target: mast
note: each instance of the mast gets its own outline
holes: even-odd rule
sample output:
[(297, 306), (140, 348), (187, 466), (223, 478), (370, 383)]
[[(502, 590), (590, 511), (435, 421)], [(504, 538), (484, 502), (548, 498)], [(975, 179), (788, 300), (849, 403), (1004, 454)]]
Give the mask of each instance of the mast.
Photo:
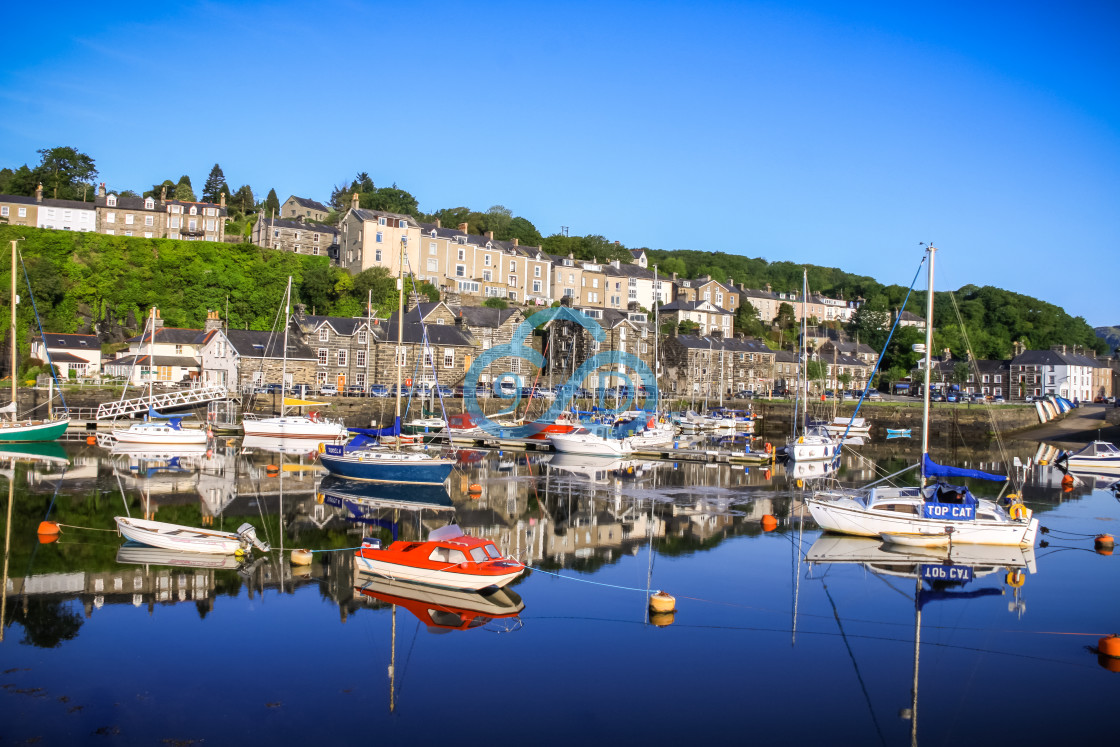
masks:
[[(17, 333), (16, 310), (16, 264), (17, 240), (11, 240), (11, 335), (11, 344), (10, 369), (13, 407), (12, 412), (12, 419), (14, 423), (17, 418), (18, 403), (17, 380)], [(44, 348), (47, 343), (44, 335)]]
[(921, 572), (919, 567), (915, 597), (915, 632), (914, 655), (914, 671), (912, 687), (912, 695), (910, 719), (911, 733), (911, 747), (917, 747), (917, 710), (918, 688), (918, 674), (920, 643), (921, 609), (920, 599), (922, 588)]
[(287, 286), (285, 299), (284, 330), (282, 368), (281, 385), (281, 418), (286, 414), (286, 399), (285, 392), (287, 388), (286, 373), (286, 362), (288, 342), (288, 331), (290, 315), (290, 296), (292, 279), (289, 275)]
[(931, 244), (928, 248), (929, 259), (926, 322), (925, 374), (924, 378), (923, 397), (922, 459), (923, 466), (921, 484), (925, 487), (924, 462), (929, 449), (929, 427), (931, 366), (933, 313), (934, 303), (934, 265), (936, 248)]
[[(398, 332), (396, 356), (399, 356), (403, 345), (403, 317), (405, 312), (404, 301), (404, 291), (403, 274), (405, 258), (405, 249), (407, 242), (407, 236), (401, 236), (401, 243), (400, 260), (397, 283), (398, 291)], [(397, 364), (397, 382), (395, 406), (395, 427), (399, 424), (401, 415), (401, 396), (403, 364), (398, 357)], [(395, 450), (400, 451), (401, 437), (398, 431), (395, 443)]]
[(155, 325), (155, 318), (156, 308), (154, 305), (150, 310), (150, 320), (151, 330), (149, 340), (149, 410), (152, 410), (152, 402), (154, 394), (154, 347)]
[(660, 334), (659, 323), (659, 294), (657, 265), (654, 263), (654, 282), (653, 286), (654, 294), (654, 375), (654, 385), (658, 392), (658, 400), (660, 399), (659, 380), (658, 382), (660, 364), (659, 357), (658, 339)]
[(802, 410), (802, 433), (807, 432), (807, 421), (809, 381), (807, 366), (808, 362), (807, 343), (807, 268), (803, 268), (802, 318), (801, 323), (801, 332), (802, 348), (805, 357), (804, 394), (805, 401)]

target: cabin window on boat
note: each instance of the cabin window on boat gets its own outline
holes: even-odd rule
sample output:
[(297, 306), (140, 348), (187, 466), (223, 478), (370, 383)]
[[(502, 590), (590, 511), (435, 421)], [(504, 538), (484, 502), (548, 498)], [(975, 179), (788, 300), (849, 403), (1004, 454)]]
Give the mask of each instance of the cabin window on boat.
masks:
[(493, 544), (488, 544), (484, 546), (486, 552), (491, 558), (496, 559), (500, 558), (501, 554)]
[(487, 560), (486, 554), (481, 547), (475, 547), (470, 550), (470, 555), (472, 560), (476, 562), (483, 562)]
[(878, 508), (885, 511), (889, 511), (901, 513), (918, 514), (918, 507), (914, 504), (881, 504)]

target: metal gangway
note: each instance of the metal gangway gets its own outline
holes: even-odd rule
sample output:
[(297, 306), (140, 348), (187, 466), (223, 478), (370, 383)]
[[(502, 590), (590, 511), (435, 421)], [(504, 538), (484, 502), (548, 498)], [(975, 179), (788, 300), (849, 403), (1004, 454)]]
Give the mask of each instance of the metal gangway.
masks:
[(151, 397), (147, 396), (104, 403), (97, 408), (96, 420), (108, 420), (137, 413), (147, 412), (150, 407), (159, 411), (185, 407), (228, 398), (226, 386), (218, 385), (198, 388), (184, 389), (161, 393), (153, 393)]

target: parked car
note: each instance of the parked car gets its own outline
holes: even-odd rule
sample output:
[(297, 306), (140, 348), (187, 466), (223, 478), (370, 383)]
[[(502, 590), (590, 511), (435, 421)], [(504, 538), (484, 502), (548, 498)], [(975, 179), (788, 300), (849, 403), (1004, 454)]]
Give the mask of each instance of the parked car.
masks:
[(450, 386), (444, 385), (438, 385), (437, 389), (440, 397), (451, 398), (455, 396), (454, 390)]
[(382, 384), (374, 384), (369, 386), (369, 396), (372, 397), (385, 398), (389, 396), (389, 386)]
[(266, 385), (266, 390), (268, 394), (276, 394), (282, 392), (282, 388), (281, 384), (277, 383), (270, 383)]
[(882, 400), (882, 394), (877, 391), (872, 391), (868, 393), (867, 398), (870, 400)]
[(362, 397), (366, 395), (365, 387), (358, 385), (347, 385), (345, 392), (345, 396)]
[(319, 396), (338, 396), (339, 392), (338, 387), (334, 384), (327, 383), (322, 385), (319, 390)]
[(998, 404), (1002, 404), (1006, 401), (1005, 400), (1003, 396), (998, 395), (993, 398), (993, 403)]

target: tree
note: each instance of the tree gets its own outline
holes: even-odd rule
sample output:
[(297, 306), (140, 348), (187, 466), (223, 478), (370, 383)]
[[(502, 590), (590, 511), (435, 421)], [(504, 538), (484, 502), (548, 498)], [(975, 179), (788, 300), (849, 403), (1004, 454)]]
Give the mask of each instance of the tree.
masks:
[(30, 196), (34, 194), (37, 183), (34, 172), (25, 164), (14, 171), (8, 168), (0, 169), (0, 194)]
[(419, 212), (417, 199), (406, 191), (394, 187), (380, 188), (372, 192), (359, 192), (359, 206), (365, 209), (376, 210), (406, 215), (414, 215)]
[(189, 176), (182, 175), (174, 190), (174, 199), (186, 202), (196, 202), (197, 198), (193, 189)]
[(256, 203), (252, 189), (249, 185), (242, 185), (232, 196), (230, 203), (238, 208), (242, 214), (247, 214), (256, 207)]
[(270, 189), (265, 202), (265, 213), (266, 217), (272, 217), (280, 212), (280, 204), (275, 189)]
[(744, 299), (736, 311), (734, 319), (734, 327), (736, 331), (749, 336), (758, 337), (762, 335), (765, 331), (764, 326), (761, 321), (757, 310), (748, 300)]
[(35, 180), (43, 184), (48, 195), (61, 199), (84, 199), (98, 173), (93, 158), (70, 147), (58, 147), (37, 150), (42, 159), (34, 172)]
[(482, 305), (489, 308), (502, 309), (508, 308), (508, 303), (505, 299), (498, 297), (490, 297), (484, 301)]
[(543, 243), (543, 238), (539, 232), (531, 222), (524, 218), (520, 217), (514, 217), (510, 222), (505, 239), (510, 240), (515, 238), (519, 241), (521, 245), (532, 246), (539, 246)]
[(157, 199), (164, 198), (174, 198), (176, 188), (176, 184), (170, 180), (164, 180), (162, 183), (154, 184), (152, 189), (144, 192), (143, 196)]
[(773, 321), (782, 329), (786, 331), (790, 331), (796, 327), (796, 320), (794, 310), (791, 304), (784, 302), (779, 305), (778, 312)]
[(220, 201), (220, 196), (224, 189), (228, 195), (228, 187), (222, 170), (219, 164), (215, 163), (204, 185), (202, 193), (202, 201), (207, 202), (216, 203)]
[(952, 374), (952, 380), (959, 388), (964, 386), (968, 381), (970, 374), (970, 368), (968, 363), (964, 361), (960, 361), (955, 364)]
[(505, 241), (508, 237), (508, 229), (513, 218), (512, 211), (501, 205), (494, 205), (489, 208), (482, 218), (482, 224), (481, 229), (483, 233), (491, 231), (494, 233), (494, 238)]

